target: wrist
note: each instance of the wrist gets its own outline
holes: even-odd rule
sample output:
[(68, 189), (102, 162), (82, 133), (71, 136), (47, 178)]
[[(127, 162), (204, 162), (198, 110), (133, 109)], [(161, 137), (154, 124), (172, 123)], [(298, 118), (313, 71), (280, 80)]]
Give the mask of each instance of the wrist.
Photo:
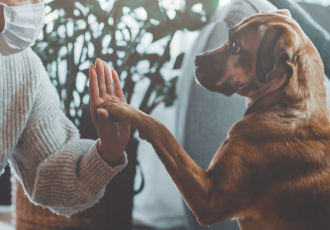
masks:
[(111, 166), (112, 167), (122, 164), (124, 162), (125, 158), (124, 152), (115, 152), (110, 150), (112, 149), (106, 148), (102, 143), (100, 139), (97, 144), (97, 150), (102, 159), (107, 162), (107, 164)]

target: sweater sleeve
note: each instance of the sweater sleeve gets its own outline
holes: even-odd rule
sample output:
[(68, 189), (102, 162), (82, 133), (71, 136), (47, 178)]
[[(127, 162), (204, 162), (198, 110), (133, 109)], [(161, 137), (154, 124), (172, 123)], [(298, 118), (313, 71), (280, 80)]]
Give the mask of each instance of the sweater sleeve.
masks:
[(77, 212), (81, 211), (94, 205), (103, 195), (107, 184), (116, 174), (126, 166), (127, 162), (126, 154), (124, 163), (113, 168), (108, 165), (99, 155), (96, 148), (96, 141), (80, 139), (79, 134), (75, 126), (64, 114), (60, 109), (58, 94), (48, 78), (45, 71), (40, 71), (43, 73), (37, 88), (37, 93), (33, 105), (29, 119), (16, 147), (12, 156), (11, 163), (29, 198), (35, 204), (44, 206), (59, 214), (70, 216)]

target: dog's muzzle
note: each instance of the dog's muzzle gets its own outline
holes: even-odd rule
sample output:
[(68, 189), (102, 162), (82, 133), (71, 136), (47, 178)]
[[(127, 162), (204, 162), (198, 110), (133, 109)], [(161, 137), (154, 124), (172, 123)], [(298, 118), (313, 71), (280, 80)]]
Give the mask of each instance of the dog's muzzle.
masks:
[(195, 72), (196, 80), (204, 87), (212, 91), (214, 90), (215, 82), (213, 81), (212, 80), (213, 75), (215, 74), (215, 70), (212, 62), (213, 62), (211, 57), (208, 55), (201, 54), (201, 55), (196, 56), (195, 61)]
[(203, 53), (195, 57), (195, 73), (196, 81), (205, 88), (210, 91), (215, 92), (221, 93), (228, 96), (236, 92), (239, 86), (233, 84), (230, 80), (224, 81), (220, 84), (219, 83), (224, 76), (225, 67), (224, 67), (227, 61), (224, 55), (218, 53), (214, 53), (206, 52), (208, 53)]

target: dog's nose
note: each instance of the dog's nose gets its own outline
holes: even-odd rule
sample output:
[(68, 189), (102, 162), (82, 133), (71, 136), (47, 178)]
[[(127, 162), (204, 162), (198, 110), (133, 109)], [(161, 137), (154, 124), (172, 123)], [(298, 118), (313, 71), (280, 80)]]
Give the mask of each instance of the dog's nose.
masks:
[(198, 59), (199, 59), (198, 55), (196, 56), (195, 57), (195, 66), (198, 66)]

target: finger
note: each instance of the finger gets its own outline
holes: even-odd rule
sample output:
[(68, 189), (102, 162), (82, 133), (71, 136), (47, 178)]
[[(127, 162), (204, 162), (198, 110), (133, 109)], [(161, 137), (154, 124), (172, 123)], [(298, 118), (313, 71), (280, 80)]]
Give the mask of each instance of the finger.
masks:
[(106, 91), (111, 97), (114, 96), (114, 91), (113, 87), (111, 74), (108, 66), (106, 63), (106, 62), (103, 61), (105, 77)]
[(89, 69), (89, 90), (91, 101), (94, 101), (99, 98), (99, 92), (97, 76), (96, 70), (94, 66), (92, 64)]
[(90, 101), (92, 117), (93, 119), (95, 116), (95, 111), (96, 103), (99, 97), (99, 90), (98, 86), (97, 75), (95, 67), (92, 64), (89, 69), (89, 87)]
[(104, 68), (102, 60), (98, 58), (97, 60), (96, 58), (96, 68), (97, 76), (99, 91), (99, 96), (102, 97), (106, 96), (107, 95), (106, 90), (105, 79), (104, 72)]
[(124, 96), (120, 82), (120, 81), (119, 77), (117, 73), (113, 68), (112, 70), (112, 77), (114, 84), (114, 90), (116, 97), (117, 97), (121, 100), (120, 101), (126, 102), (126, 100)]

